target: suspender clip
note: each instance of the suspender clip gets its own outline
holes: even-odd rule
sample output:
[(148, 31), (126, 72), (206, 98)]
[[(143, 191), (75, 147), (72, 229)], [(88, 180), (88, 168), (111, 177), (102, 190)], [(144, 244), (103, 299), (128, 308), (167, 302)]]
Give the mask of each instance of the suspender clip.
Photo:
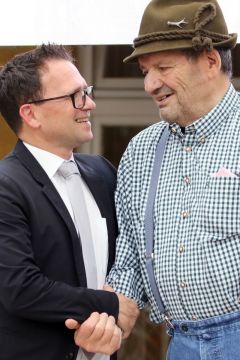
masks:
[(154, 258), (154, 253), (147, 253), (145, 254), (146, 260), (153, 260)]
[(166, 314), (165, 313), (164, 318), (165, 322), (168, 328), (170, 329), (174, 329), (174, 327), (171, 321), (171, 318)]

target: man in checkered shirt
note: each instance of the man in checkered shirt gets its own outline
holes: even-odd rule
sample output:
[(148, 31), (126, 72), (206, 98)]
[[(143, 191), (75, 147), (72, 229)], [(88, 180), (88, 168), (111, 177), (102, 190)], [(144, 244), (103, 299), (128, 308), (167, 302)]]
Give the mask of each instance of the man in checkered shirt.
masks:
[(133, 138), (122, 158), (119, 169), (116, 202), (120, 233), (118, 238), (116, 262), (108, 278), (108, 282), (116, 291), (136, 300), (141, 308), (148, 302), (151, 310), (150, 318), (158, 324), (163, 318), (152, 290), (145, 262), (146, 244), (146, 235), (144, 220), (154, 162), (156, 147), (166, 127), (170, 129), (166, 144), (157, 185), (153, 214), (154, 224), (154, 239), (153, 266), (155, 279), (164, 307), (172, 320), (168, 330), (171, 337), (167, 360), (219, 359), (230, 360), (240, 359), (240, 97), (231, 84), (231, 50), (236, 44), (237, 34), (229, 34), (219, 4), (214, 0), (205, 1), (177, 0), (152, 0), (144, 12), (138, 37), (134, 41), (134, 51), (124, 62), (137, 61), (143, 74), (145, 91), (151, 96), (158, 107), (161, 121), (143, 131)]

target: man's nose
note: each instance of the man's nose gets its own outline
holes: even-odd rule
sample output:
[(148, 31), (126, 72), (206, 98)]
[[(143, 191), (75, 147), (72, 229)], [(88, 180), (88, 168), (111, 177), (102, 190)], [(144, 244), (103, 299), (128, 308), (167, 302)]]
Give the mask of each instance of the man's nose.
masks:
[(92, 110), (96, 108), (96, 104), (95, 102), (90, 96), (86, 95), (86, 99), (85, 104), (83, 109), (86, 110)]
[(152, 95), (157, 91), (163, 86), (163, 82), (160, 77), (159, 73), (154, 69), (149, 71), (148, 72), (145, 77), (144, 82), (144, 87), (146, 92), (150, 95)]

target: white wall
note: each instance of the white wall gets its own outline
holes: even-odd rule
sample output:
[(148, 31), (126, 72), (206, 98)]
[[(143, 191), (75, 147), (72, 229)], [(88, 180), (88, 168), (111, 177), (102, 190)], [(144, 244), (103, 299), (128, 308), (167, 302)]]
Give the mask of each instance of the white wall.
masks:
[[(149, 0), (20, 0), (15, 0), (7, 1), (1, 0), (1, 7), (0, 38), (0, 46), (21, 45), (36, 45), (45, 42), (54, 42), (67, 45), (92, 44), (131, 44), (133, 40), (137, 35), (142, 14), (145, 7)], [(239, 0), (218, 0), (221, 6), (227, 21), (229, 32), (236, 32), (240, 33), (240, 23), (239, 19), (240, 9), (240, 4)]]

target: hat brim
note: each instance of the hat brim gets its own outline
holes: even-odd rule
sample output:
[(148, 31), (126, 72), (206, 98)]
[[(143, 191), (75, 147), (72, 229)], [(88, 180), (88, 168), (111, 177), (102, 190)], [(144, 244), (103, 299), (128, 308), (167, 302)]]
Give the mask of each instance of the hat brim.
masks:
[[(184, 40), (179, 40), (175, 41), (171, 40), (165, 40), (150, 42), (135, 48), (131, 55), (130, 55), (123, 60), (124, 63), (132, 62), (136, 62), (138, 57), (149, 54), (159, 52), (173, 50), (178, 50), (191, 49), (192, 47), (192, 41), (187, 39), (182, 39)], [(216, 43), (213, 43), (213, 48), (222, 48), (231, 49), (236, 45), (238, 36), (237, 33), (231, 33), (233, 34), (229, 34), (229, 39)]]

